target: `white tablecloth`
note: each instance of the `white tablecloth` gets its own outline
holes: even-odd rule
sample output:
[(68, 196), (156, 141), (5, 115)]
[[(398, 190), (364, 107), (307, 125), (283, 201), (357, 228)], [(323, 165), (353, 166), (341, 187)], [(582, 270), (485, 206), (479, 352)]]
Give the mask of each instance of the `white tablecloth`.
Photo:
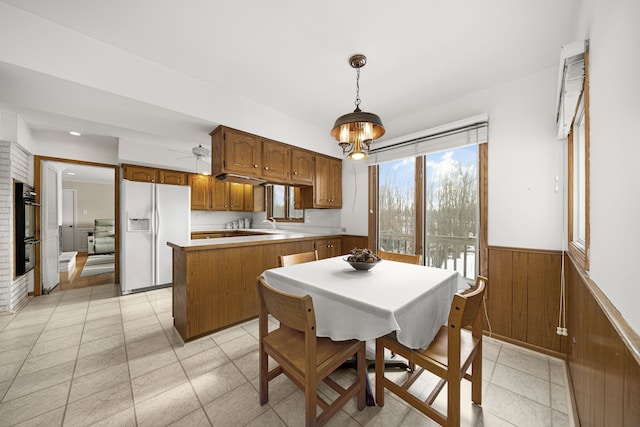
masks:
[(330, 337), (334, 340), (345, 340), (349, 339), (372, 340), (395, 330), (401, 343), (412, 348), (423, 348), (429, 345), (442, 324), (446, 323), (453, 295), (458, 291), (469, 287), (465, 280), (457, 272), (384, 260), (370, 271), (355, 271), (341, 256), (318, 261), (267, 270), (262, 274), (270, 286), (285, 292), (297, 295), (308, 295), (312, 297), (315, 310), (318, 336)]

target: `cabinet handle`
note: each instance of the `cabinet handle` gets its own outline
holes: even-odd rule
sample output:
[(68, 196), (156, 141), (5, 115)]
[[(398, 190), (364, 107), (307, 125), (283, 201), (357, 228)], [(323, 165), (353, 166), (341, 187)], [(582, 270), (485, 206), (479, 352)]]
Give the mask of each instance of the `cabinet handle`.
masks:
[(256, 164), (254, 164), (253, 167), (256, 168), (259, 166)]
[(298, 172), (295, 172), (292, 174), (297, 175), (298, 175)]
[(268, 166), (264, 166), (264, 170), (268, 170), (270, 168)]

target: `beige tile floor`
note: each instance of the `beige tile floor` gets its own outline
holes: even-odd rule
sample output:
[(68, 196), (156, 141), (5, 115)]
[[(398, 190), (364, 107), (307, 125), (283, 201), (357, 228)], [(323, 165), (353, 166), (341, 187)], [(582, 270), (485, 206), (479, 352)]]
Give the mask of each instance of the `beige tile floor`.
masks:
[[(303, 424), (303, 395), (286, 377), (272, 382), (269, 404), (260, 407), (257, 389), (258, 361), (257, 320), (184, 344), (172, 327), (170, 288), (119, 297), (113, 284), (60, 292), (32, 299), (17, 314), (0, 316), (0, 426), (83, 426), (87, 425), (110, 426), (299, 426)], [(494, 426), (562, 426), (573, 425), (563, 361), (487, 338), (484, 347), (484, 398), (482, 408), (470, 404), (469, 389), (463, 380), (462, 412), (463, 425)], [(384, 407), (369, 407), (360, 413), (352, 401), (329, 422), (333, 426), (430, 426), (435, 424), (388, 393)], [(345, 368), (336, 374), (337, 381), (348, 380), (355, 374)], [(422, 379), (414, 385), (418, 394), (426, 389), (432, 379)], [(322, 388), (320, 392), (330, 395), (331, 389)], [(375, 376), (372, 370), (370, 380), (375, 385)], [(396, 371), (390, 375), (407, 375)], [(445, 405), (441, 398), (436, 404)]]

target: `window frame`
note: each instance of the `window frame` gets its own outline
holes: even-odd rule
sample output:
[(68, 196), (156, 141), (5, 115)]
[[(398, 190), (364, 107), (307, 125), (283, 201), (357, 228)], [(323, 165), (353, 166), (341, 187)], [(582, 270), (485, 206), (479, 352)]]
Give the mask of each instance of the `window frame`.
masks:
[[(298, 209), (302, 211), (302, 218), (289, 218), (290, 212), (289, 208), (291, 204), (291, 197), (295, 197), (294, 195), (296, 187), (282, 184), (271, 184), (271, 185), (266, 186), (267, 210), (267, 218), (273, 218), (277, 222), (304, 223), (305, 217), (305, 213), (304, 209)], [(275, 185), (278, 185), (284, 187), (284, 201), (285, 217), (275, 217), (273, 214), (273, 190)], [(295, 205), (295, 199), (294, 201), (294, 207)]]
[[(567, 156), (568, 170), (568, 198), (567, 202), (568, 206), (567, 228), (568, 234), (568, 252), (585, 271), (589, 271), (590, 229), (590, 154), (590, 130), (589, 107), (588, 62), (588, 53), (584, 53), (584, 67), (585, 73), (582, 93), (572, 121), (571, 130), (568, 136)], [(579, 207), (584, 210), (585, 240), (581, 241), (578, 236), (574, 235), (574, 229), (579, 213), (575, 211), (574, 204), (577, 197), (580, 201), (580, 195), (575, 195), (575, 186), (580, 177), (580, 169), (575, 166), (576, 159), (574, 153), (577, 145), (581, 142), (575, 140), (580, 133), (576, 131), (582, 121), (584, 125), (584, 159), (584, 164), (580, 165), (584, 171), (584, 194), (582, 198), (584, 205)]]

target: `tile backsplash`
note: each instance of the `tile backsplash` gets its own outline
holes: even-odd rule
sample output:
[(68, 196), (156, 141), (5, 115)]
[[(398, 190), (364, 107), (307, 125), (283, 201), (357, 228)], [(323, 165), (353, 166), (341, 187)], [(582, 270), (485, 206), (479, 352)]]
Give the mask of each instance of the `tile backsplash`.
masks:
[[(262, 229), (267, 229), (272, 228), (270, 224), (263, 222), (266, 218), (266, 212), (233, 212), (211, 211), (194, 211), (191, 211), (191, 227), (192, 231), (202, 231), (222, 229), (226, 229), (226, 224), (235, 221), (246, 218), (251, 218), (251, 228)], [(283, 230), (322, 234), (338, 234), (342, 233), (341, 224), (341, 211), (338, 209), (309, 209), (305, 211), (305, 219), (304, 223), (277, 223), (277, 228)]]

